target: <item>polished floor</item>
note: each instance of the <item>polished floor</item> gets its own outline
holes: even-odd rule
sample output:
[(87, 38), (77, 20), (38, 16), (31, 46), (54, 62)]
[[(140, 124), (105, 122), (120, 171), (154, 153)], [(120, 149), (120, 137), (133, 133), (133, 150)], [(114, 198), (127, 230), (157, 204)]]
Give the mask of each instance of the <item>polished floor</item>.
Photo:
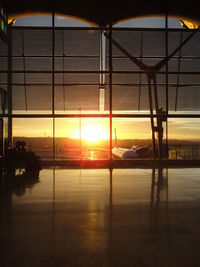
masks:
[(46, 169), (41, 171), (39, 180), (33, 179), (29, 182), (11, 184), (2, 179), (0, 191), (0, 266), (5, 267), (17, 266), (38, 267), (66, 267), (70, 266), (83, 267), (95, 266), (132, 267), (200, 267), (200, 169), (196, 168), (187, 169), (163, 169), (158, 170), (144, 169), (115, 169), (111, 172), (107, 169), (70, 170), (62, 169)]

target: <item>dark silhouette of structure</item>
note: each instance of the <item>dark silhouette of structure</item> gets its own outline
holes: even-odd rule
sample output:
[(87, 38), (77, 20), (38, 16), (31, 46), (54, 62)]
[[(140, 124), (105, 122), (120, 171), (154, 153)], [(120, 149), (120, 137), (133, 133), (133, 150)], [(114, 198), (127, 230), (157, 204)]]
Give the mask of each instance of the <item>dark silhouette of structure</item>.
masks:
[(8, 11), (11, 17), (15, 18), (18, 16), (22, 16), (26, 14), (47, 14), (51, 13), (52, 9), (51, 3), (54, 3), (55, 12), (59, 15), (64, 16), (68, 16), (78, 18), (90, 22), (90, 23), (102, 26), (108, 25), (110, 22), (109, 14), (109, 9), (110, 3), (112, 6), (112, 20), (113, 24), (122, 20), (133, 18), (143, 17), (150, 16), (164, 16), (167, 9), (169, 16), (176, 17), (193, 21), (195, 23), (199, 24), (199, 15), (198, 8), (196, 8), (196, 2), (197, 1), (193, 0), (189, 2), (185, 0), (181, 1), (176, 0), (176, 1), (171, 0), (165, 1), (150, 1), (146, 0), (136, 1), (130, 0), (118, 1), (96, 0), (98, 1), (88, 0), (83, 1), (81, 0), (67, 1), (63, 0), (55, 1), (41, 0), (43, 1), (35, 0), (24, 0), (20, 1), (11, 0), (7, 1), (8, 7)]

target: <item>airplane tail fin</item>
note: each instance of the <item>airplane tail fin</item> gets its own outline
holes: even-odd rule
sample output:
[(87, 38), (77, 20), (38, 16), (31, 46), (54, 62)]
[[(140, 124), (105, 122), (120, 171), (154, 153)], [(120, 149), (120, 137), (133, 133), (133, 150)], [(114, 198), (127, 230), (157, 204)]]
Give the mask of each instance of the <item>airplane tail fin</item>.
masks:
[(116, 149), (118, 146), (117, 142), (117, 138), (116, 127), (115, 130), (115, 145)]

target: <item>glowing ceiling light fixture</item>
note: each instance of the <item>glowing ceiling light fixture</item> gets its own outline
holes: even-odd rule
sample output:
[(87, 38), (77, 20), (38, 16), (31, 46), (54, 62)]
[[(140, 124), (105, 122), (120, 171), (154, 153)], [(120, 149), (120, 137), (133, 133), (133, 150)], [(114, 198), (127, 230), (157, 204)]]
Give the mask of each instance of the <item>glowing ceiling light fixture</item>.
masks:
[(8, 19), (8, 25), (14, 25), (16, 21), (16, 19), (10, 18), (12, 19)]
[(181, 26), (187, 29), (198, 29), (199, 27), (199, 25), (197, 25), (192, 22), (185, 20), (180, 19), (179, 21), (180, 21)]

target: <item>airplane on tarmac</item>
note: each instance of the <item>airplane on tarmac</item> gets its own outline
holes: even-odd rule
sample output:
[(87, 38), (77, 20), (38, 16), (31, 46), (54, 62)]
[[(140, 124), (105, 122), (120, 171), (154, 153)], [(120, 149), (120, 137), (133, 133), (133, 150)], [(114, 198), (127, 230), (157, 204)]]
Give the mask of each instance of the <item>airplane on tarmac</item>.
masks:
[(122, 159), (135, 159), (146, 158), (150, 158), (152, 154), (152, 150), (150, 147), (146, 146), (141, 146), (143, 147), (137, 146), (132, 146), (132, 148), (131, 149), (123, 148), (118, 147), (117, 143), (117, 139), (116, 128), (115, 129), (115, 145), (113, 149), (112, 148), (112, 153), (115, 158)]

